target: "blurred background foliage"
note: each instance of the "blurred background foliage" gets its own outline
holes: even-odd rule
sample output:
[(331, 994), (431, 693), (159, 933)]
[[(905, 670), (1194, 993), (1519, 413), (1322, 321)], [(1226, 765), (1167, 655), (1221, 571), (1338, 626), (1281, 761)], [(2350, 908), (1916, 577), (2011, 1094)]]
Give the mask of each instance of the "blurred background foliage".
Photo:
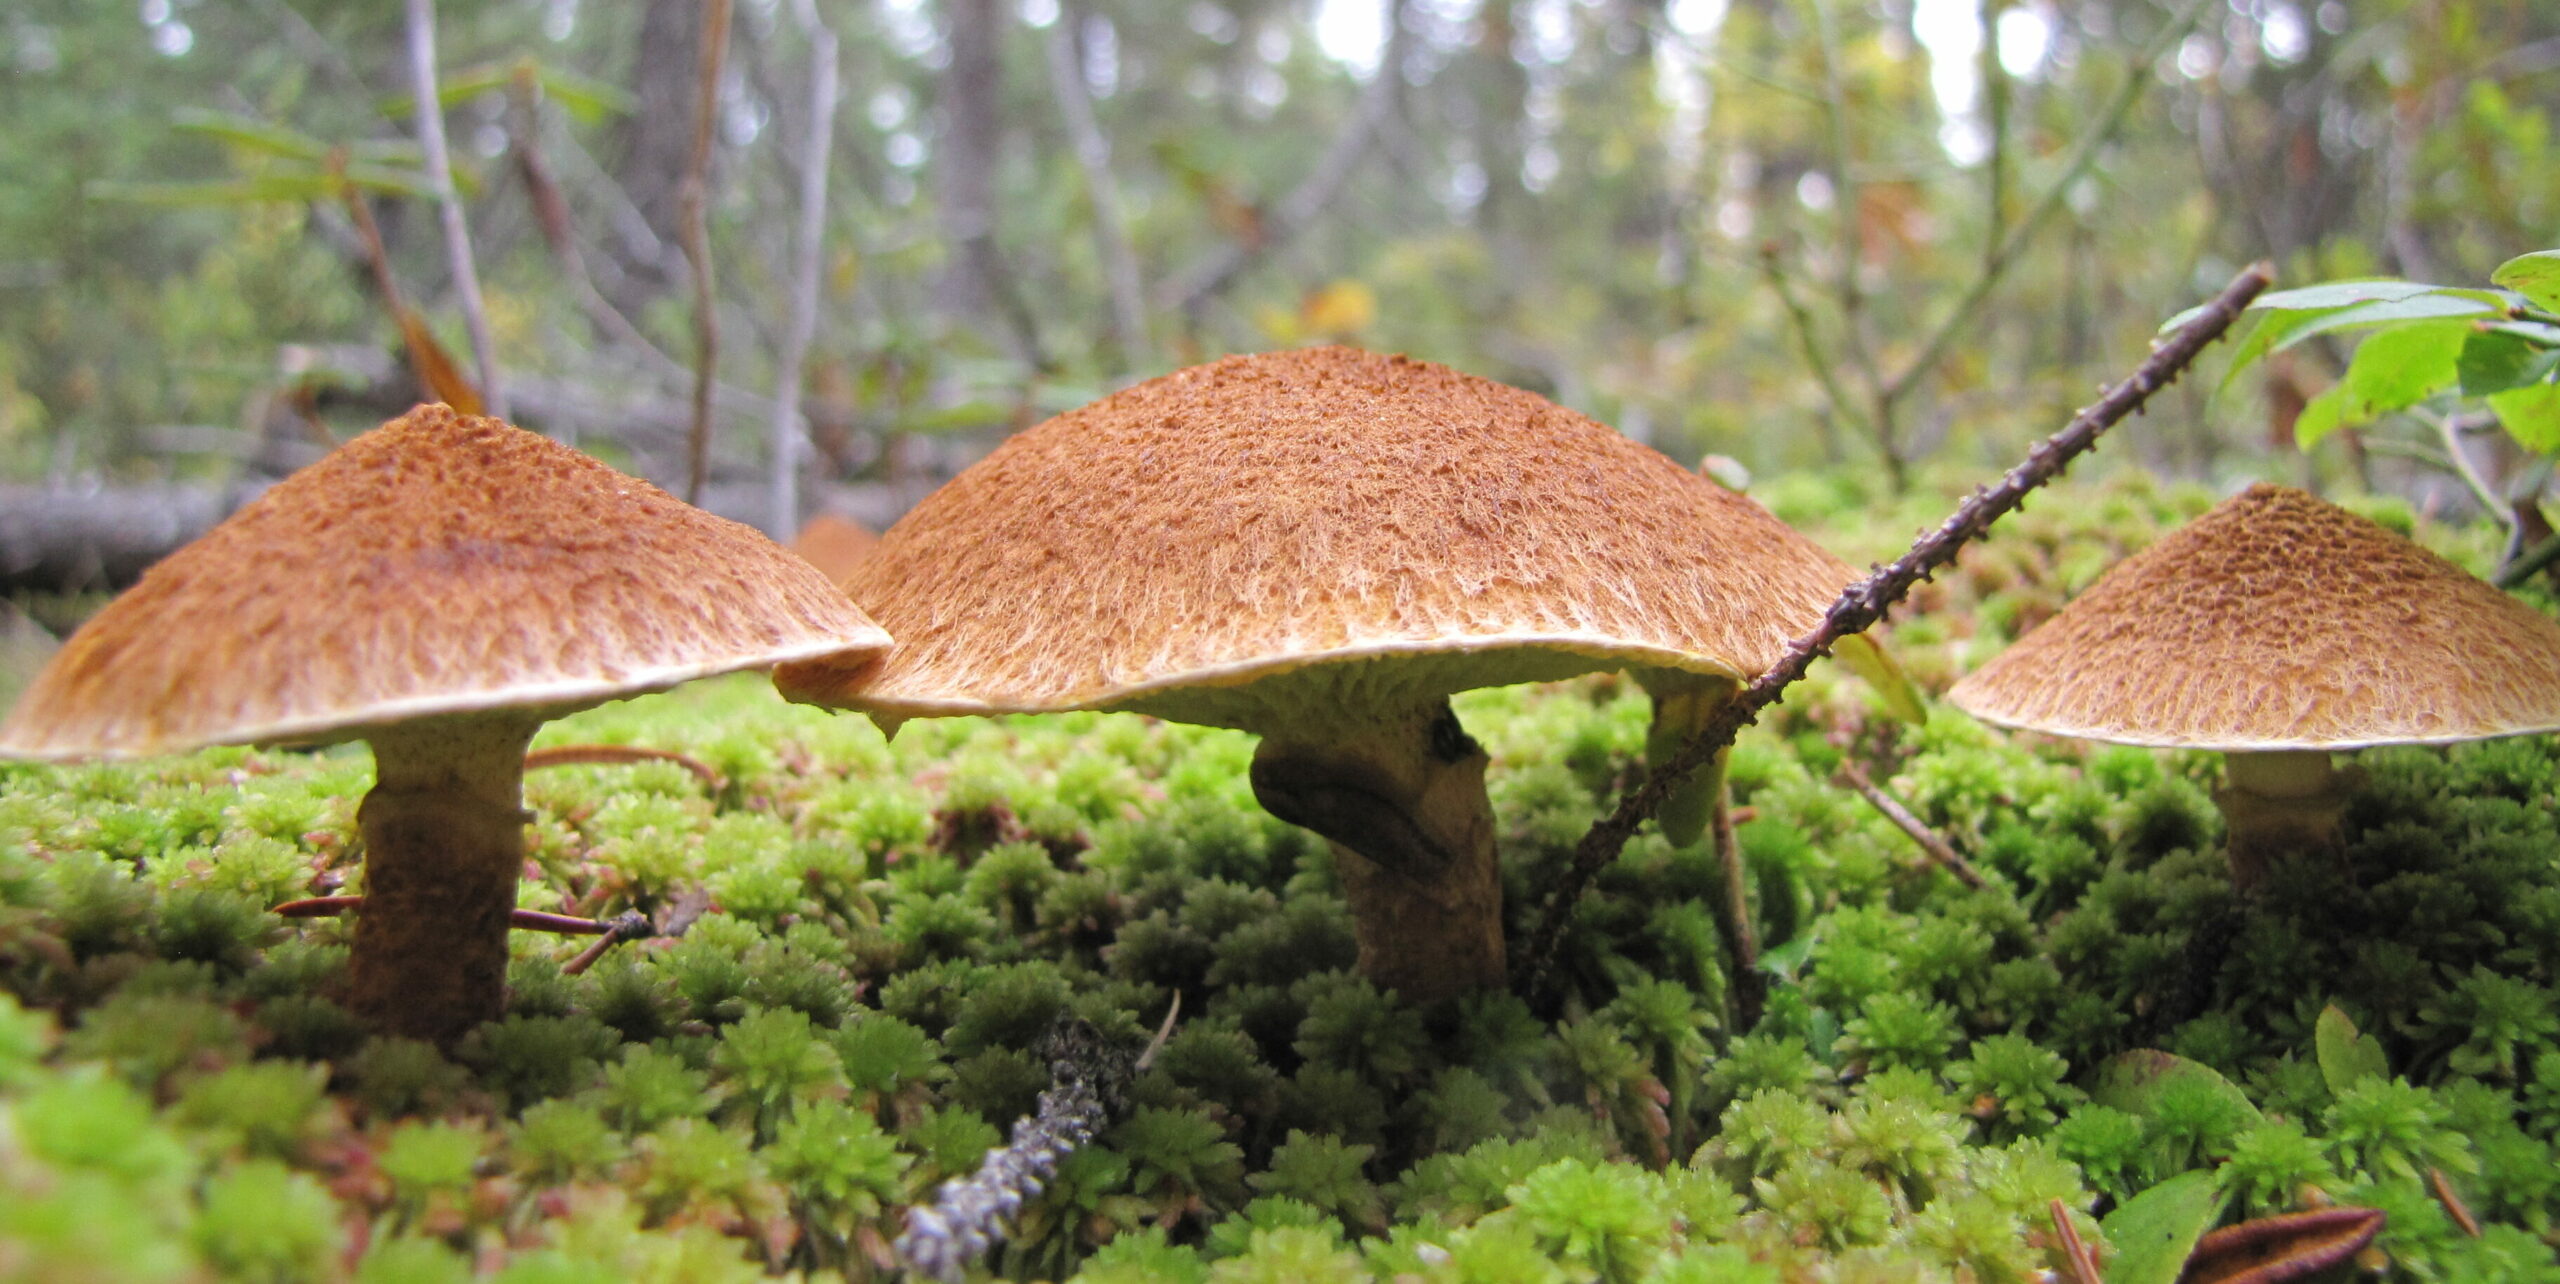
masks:
[[(2158, 321), (2264, 256), (2287, 285), (2371, 273), (2476, 285), (2511, 255), (2560, 242), (2560, 8), (2463, 0), (737, 0), (720, 87), (707, 204), (722, 340), (712, 462), (736, 515), (783, 523), (758, 495), (790, 302), (818, 40), (839, 45), (813, 342), (801, 382), (806, 486), (879, 520), (1008, 431), (1132, 380), (1219, 354), (1331, 339), (1411, 353), (1540, 390), (1688, 461), (1719, 453), (1763, 473), (1830, 465), (1976, 472), (2008, 457), (2137, 358)], [(470, 351), (417, 145), (401, 7), (365, 0), (19, 0), (0, 21), (0, 479), (60, 485), (222, 480), (283, 469), (418, 398), (346, 187), (378, 226), (391, 281), (455, 355)], [(680, 480), (693, 318), (678, 223), (704, 10), (701, 0), (442, 0), (435, 19), (453, 160), (511, 416), (667, 482)], [(2291, 419), (2344, 369), (2353, 342), (2322, 335), (2233, 380), (2194, 379), (2108, 453), (2184, 477), (2346, 478), (2457, 507), (2470, 496), (2425, 448), (2368, 450), (2390, 423), (2338, 433), (2298, 455)]]

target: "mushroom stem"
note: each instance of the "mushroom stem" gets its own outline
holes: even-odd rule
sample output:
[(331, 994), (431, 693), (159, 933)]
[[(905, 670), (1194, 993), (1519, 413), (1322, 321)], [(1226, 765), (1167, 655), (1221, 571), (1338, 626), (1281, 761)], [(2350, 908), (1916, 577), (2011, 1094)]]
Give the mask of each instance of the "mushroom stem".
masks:
[(1257, 798), (1276, 816), (1327, 838), (1352, 912), (1362, 974), (1411, 1002), (1424, 1003), (1502, 984), (1505, 976), (1501, 881), (1494, 849), (1492, 813), (1483, 778), (1488, 759), (1442, 700), (1412, 715), (1375, 724), (1358, 734), (1319, 744), (1266, 738), (1257, 750), (1250, 776)]
[(376, 1031), (449, 1044), (478, 1024), (499, 1015), (504, 999), (508, 930), (524, 854), (521, 785), (525, 750), (539, 720), (514, 711), (426, 718), (372, 733), (377, 781), (357, 813), (365, 845), (365, 903), (359, 913), (350, 965), (351, 1008)]
[(2226, 823), (2226, 855), (2234, 887), (2245, 893), (2261, 885), (2274, 866), (2289, 854), (2333, 848), (2337, 844), (2354, 773), (2335, 770), (2328, 750), (2291, 750), (2234, 751), (2226, 754), (2226, 786), (2213, 795)]

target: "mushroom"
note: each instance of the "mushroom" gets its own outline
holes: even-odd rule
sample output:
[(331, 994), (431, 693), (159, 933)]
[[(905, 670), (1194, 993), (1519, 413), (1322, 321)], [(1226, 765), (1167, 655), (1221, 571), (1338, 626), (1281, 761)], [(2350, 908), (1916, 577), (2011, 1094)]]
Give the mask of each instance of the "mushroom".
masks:
[(71, 636), (0, 728), (0, 755), (51, 760), (143, 757), (217, 744), (371, 742), (377, 779), (357, 813), (366, 851), (366, 893), (351, 956), (350, 1004), (371, 1026), (393, 1033), (448, 1042), (501, 1008), (508, 923), (523, 862), (521, 779), (527, 743), (542, 721), (572, 710), (726, 671), (812, 657), (863, 658), (883, 652), (888, 638), (814, 569), (750, 528), (703, 513), (638, 480), (529, 431), (425, 405), (330, 452), (158, 565)]
[(1665, 708), (1689, 711), (1762, 669), (1816, 622), (1852, 571), (1754, 504), (1601, 425), (1529, 393), (1418, 361), (1330, 347), (1224, 359), (1143, 383), (1024, 431), (916, 506), (845, 581), (847, 590), (901, 640), (879, 665), (818, 660), (777, 667), (776, 684), (791, 699), (865, 711), (889, 728), (912, 716), (1121, 709), (1259, 734), (1250, 784), (1271, 813), (1329, 839), (1354, 917), (1362, 971), (1416, 1002), (1501, 983), (1505, 969), (1500, 887), (1483, 751), (1458, 722), (1448, 698), (1461, 690), (1630, 668)]
[(832, 581), (840, 581), (877, 545), (879, 537), (860, 522), (823, 512), (804, 523), (789, 545), (790, 550), (815, 566)]
[(2386, 744), (2440, 744), (2560, 729), (2560, 624), (2394, 532), (2301, 491), (2260, 483), (2114, 567), (2059, 613), (1951, 689), (1949, 700), (1979, 719), (2017, 729), (2120, 743), (2219, 750), (2226, 755), (2226, 785), (2215, 797), (2226, 820), (2228, 859), (2235, 885), (2257, 887), (2277, 858), (2335, 843), (2352, 779), (2332, 767), (2331, 752)]

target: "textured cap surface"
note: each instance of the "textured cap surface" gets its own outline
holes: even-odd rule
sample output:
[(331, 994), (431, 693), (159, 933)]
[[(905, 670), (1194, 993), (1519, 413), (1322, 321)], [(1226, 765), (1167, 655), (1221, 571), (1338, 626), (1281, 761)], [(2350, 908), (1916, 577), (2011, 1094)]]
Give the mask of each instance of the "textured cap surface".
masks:
[(534, 433), (428, 405), (349, 442), (282, 483), (155, 567), (72, 636), (0, 727), (0, 753), (36, 757), (130, 756), (249, 741), (320, 739), (424, 714), (520, 706), (566, 710), (708, 674), (813, 656), (877, 654), (887, 637), (814, 569), (750, 528), (705, 514), (640, 481)]
[(1949, 691), (1952, 702), (1985, 721), (2023, 729), (2116, 742), (2234, 750), (2344, 748), (2393, 743), (2441, 743), (2560, 728), (2560, 624), (2377, 523), (2296, 490), (2261, 484), (2247, 490), (2110, 570), (2068, 607)]
[(847, 578), (846, 587), (900, 642), (876, 671), (853, 673), (822, 663), (783, 666), (775, 676), (787, 696), (901, 715), (1123, 707), (1226, 725), (1255, 726), (1273, 678), (1324, 662), (1396, 657), (1396, 663), (1324, 669), (1374, 698), (1410, 697), (1624, 666), (1749, 676), (1775, 660), (1788, 640), (1811, 630), (1853, 571), (1757, 506), (1598, 423), (1530, 393), (1426, 363), (1335, 347), (1228, 358), (1141, 384), (1022, 432), (918, 505)]

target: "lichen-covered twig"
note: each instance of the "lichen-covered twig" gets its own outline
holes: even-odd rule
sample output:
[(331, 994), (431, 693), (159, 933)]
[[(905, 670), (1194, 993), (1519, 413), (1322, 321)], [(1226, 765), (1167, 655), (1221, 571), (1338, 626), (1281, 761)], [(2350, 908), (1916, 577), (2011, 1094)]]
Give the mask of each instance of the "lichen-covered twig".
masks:
[(1526, 990), (1534, 995), (1543, 988), (1563, 926), (1575, 902), (1597, 872), (1616, 859), (1626, 843), (1677, 785), (1727, 746), (1837, 641), (1872, 626), (1916, 584), (1951, 562), (1957, 552), (2093, 444), (2106, 429), (2143, 406), (2149, 396), (2171, 383), (2272, 281), (2272, 268), (2262, 263), (2247, 268), (2209, 304), (2160, 342), (2128, 378), (2110, 387), (2060, 431), (2037, 445), (1996, 486), (1975, 491), (1941, 526), (1924, 534), (1902, 558), (1873, 572), (1841, 593), (1817, 630), (1791, 643), (1784, 655), (1728, 702), (1676, 753), (1651, 768), (1640, 785), (1622, 796), (1616, 808), (1586, 833), (1546, 903), (1521, 961)]
[(1126, 1107), (1129, 1087), (1170, 1031), (1173, 1016), (1169, 1012), (1165, 1028), (1144, 1054), (1134, 1054), (1079, 1018), (1063, 1018), (1043, 1037), (1041, 1050), (1051, 1066), (1052, 1086), (1041, 1093), (1035, 1115), (1016, 1120), (1009, 1146), (990, 1150), (974, 1175), (944, 1181), (931, 1203), (911, 1207), (906, 1214), (906, 1229), (894, 1245), (900, 1258), (922, 1276), (946, 1282), (961, 1280), (968, 1265), (1002, 1240), (1005, 1226), (1046, 1185), (1065, 1156), (1107, 1127)]

